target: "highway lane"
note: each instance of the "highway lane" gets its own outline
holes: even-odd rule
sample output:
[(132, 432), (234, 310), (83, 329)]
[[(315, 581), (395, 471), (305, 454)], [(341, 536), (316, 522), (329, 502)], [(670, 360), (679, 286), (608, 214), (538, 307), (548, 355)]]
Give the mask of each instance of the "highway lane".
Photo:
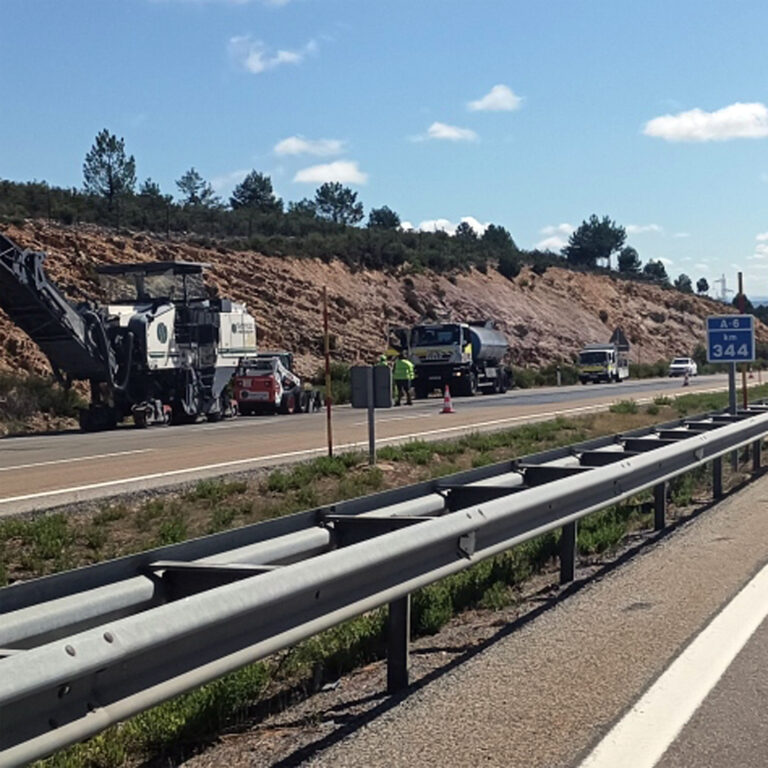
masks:
[[(0, 515), (45, 508), (74, 501), (104, 497), (122, 492), (171, 485), (204, 477), (294, 461), (324, 453), (327, 445), (325, 412), (290, 416), (244, 417), (233, 421), (141, 430), (128, 427), (109, 432), (84, 434), (77, 432), (0, 439)], [(728, 384), (724, 375), (693, 378), (689, 387), (683, 388), (681, 379), (657, 379), (608, 384), (511, 391), (505, 394), (454, 399), (456, 414), (440, 414), (442, 402), (436, 398), (376, 413), (377, 445), (417, 438), (434, 439), (454, 437), (469, 431), (498, 429), (529, 421), (543, 420), (558, 414), (574, 415), (604, 408), (616, 400), (630, 398), (647, 402), (657, 396), (725, 388)], [(334, 408), (334, 445), (340, 450), (355, 446), (367, 448), (367, 412), (347, 407)]]

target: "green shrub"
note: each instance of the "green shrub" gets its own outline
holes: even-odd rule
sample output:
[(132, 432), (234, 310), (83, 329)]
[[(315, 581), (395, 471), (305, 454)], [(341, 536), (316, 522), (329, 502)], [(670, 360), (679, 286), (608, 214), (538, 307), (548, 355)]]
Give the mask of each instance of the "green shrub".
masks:
[(214, 479), (204, 479), (199, 481), (192, 490), (184, 494), (186, 498), (192, 501), (199, 500), (203, 500), (211, 502), (219, 502), (233, 495), (237, 495), (245, 493), (249, 487), (246, 481), (227, 481), (223, 479), (216, 478)]
[(659, 360), (654, 363), (629, 363), (629, 372), (630, 378), (638, 379), (664, 377), (668, 374), (669, 362), (666, 360)]
[(156, 544), (160, 546), (182, 542), (187, 538), (187, 526), (182, 514), (181, 510), (177, 509), (172, 512), (170, 517), (162, 521), (159, 527)]
[(9, 373), (0, 373), (0, 419), (9, 422), (23, 422), (36, 413), (45, 413), (52, 416), (73, 418), (77, 416), (78, 408), (83, 407), (87, 404), (75, 389), (64, 389), (52, 379), (32, 375), (26, 376)]
[(623, 400), (613, 404), (609, 408), (609, 412), (620, 414), (636, 414), (638, 411), (638, 407), (636, 401), (629, 399), (631, 400)]
[[(350, 378), (350, 366), (344, 363), (338, 362), (331, 362), (330, 369), (332, 400), (333, 404), (341, 404), (348, 403), (351, 397)], [(312, 378), (313, 383), (320, 388), (323, 393), (325, 392), (325, 385), (326, 379), (324, 366), (318, 368)]]

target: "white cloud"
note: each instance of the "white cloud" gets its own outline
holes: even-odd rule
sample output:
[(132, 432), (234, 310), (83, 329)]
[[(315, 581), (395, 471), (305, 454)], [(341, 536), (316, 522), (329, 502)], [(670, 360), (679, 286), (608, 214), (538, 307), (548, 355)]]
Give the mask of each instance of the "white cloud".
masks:
[(401, 221), (400, 227), (399, 227), (401, 231), (405, 231), (406, 232), (410, 231), (414, 231), (414, 227), (412, 223), (409, 221)]
[(630, 225), (626, 226), (626, 232), (629, 234), (640, 234), (652, 232), (656, 233), (660, 233), (664, 230), (662, 227), (656, 224), (651, 224), (647, 225)]
[(756, 234), (756, 239), (759, 243), (760, 242), (768, 241), (768, 232), (764, 232), (757, 235)]
[(710, 272), (710, 266), (705, 262), (698, 262), (693, 265), (697, 270), (705, 272)]
[(539, 233), (548, 236), (535, 244), (533, 247), (539, 250), (548, 250), (558, 252), (567, 245), (569, 237), (575, 230), (574, 226), (568, 223), (562, 223), (558, 225), (549, 225), (542, 228)]
[(470, 101), (467, 106), (470, 111), (512, 111), (520, 107), (522, 99), (515, 94), (507, 85), (499, 84), (492, 87), (489, 93), (478, 100)]
[(248, 174), (249, 170), (238, 170), (212, 178), (210, 183), (214, 191), (218, 192), (229, 189), (242, 182)]
[(558, 236), (553, 236), (544, 239), (536, 243), (533, 247), (537, 250), (559, 252), (567, 245), (568, 240)]
[(474, 141), (478, 139), (476, 132), (470, 129), (453, 126), (440, 122), (434, 122), (429, 127), (426, 134), (414, 137), (413, 141), (436, 140), (463, 141)]
[(768, 258), (768, 243), (760, 243), (755, 247), (755, 251), (753, 255), (748, 258), (753, 259), (763, 259)]
[(275, 146), (273, 152), (278, 155), (297, 155), (306, 154), (318, 156), (330, 156), (339, 154), (344, 151), (344, 142), (336, 139), (307, 139), (302, 136), (292, 136), (278, 142)]
[(675, 238), (687, 238), (691, 237), (690, 233), (684, 232), (678, 232), (673, 234), (674, 239)]
[[(419, 223), (418, 230), (424, 232), (431, 232), (442, 231), (452, 236), (454, 235), (458, 225), (445, 218), (439, 218), (431, 220), (424, 220)], [(459, 223), (468, 223), (479, 237), (483, 235), (491, 222), (482, 223), (472, 216), (465, 216), (460, 219)], [(402, 222), (401, 229), (413, 228), (410, 222)]]
[(666, 267), (671, 267), (674, 263), (674, 261), (670, 259), (664, 257), (660, 257), (654, 260), (659, 261)]
[(673, 115), (669, 114), (655, 118), (646, 123), (643, 130), (645, 135), (661, 138), (670, 141), (722, 141), (737, 138), (762, 138), (768, 136), (768, 109), (763, 103), (736, 103), (712, 112), (695, 109)]
[(568, 223), (562, 223), (558, 225), (550, 225), (543, 227), (540, 231), (541, 234), (546, 235), (559, 235), (568, 237), (575, 231), (575, 227)]
[(491, 222), (482, 223), (472, 216), (463, 217), (459, 222), (469, 224), (478, 236), (482, 236), (485, 232)]
[(428, 220), (421, 221), (418, 227), (419, 231), (426, 232), (444, 231), (451, 235), (455, 232), (456, 227), (457, 226), (447, 219), (441, 218), (442, 219)]
[(357, 161), (336, 161), (331, 163), (312, 166), (298, 171), (294, 177), (293, 181), (303, 183), (318, 183), (335, 182), (357, 184), (366, 184), (369, 175), (359, 170)]
[(252, 39), (250, 35), (245, 36), (237, 36), (230, 38), (228, 47), (230, 56), (238, 66), (253, 74), (259, 74), (286, 64), (299, 65), (308, 55), (317, 52), (317, 43), (311, 39), (306, 45), (297, 50), (291, 50), (279, 49), (271, 52), (262, 41)]

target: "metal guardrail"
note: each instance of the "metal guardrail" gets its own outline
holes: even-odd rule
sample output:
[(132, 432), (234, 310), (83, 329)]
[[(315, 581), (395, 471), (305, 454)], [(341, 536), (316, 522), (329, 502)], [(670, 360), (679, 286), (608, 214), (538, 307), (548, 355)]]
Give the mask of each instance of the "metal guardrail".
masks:
[(760, 404), (732, 415), (718, 412), (553, 450), (411, 486), (0, 589), (0, 765), (20, 765), (94, 734), (107, 726), (378, 606), (390, 604), (389, 688), (408, 684), (409, 593), (554, 528), (561, 528), (561, 582), (574, 579), (577, 519), (653, 486), (657, 528), (663, 528), (667, 479), (712, 461), (714, 496), (722, 495), (722, 455), (751, 443), (754, 469), (760, 468), (760, 442), (768, 433), (768, 406)]

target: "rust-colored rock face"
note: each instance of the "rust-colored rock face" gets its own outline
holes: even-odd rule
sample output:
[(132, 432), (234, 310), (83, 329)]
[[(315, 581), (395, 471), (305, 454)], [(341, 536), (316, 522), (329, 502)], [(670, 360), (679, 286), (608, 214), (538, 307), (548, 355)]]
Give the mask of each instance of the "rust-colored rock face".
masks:
[[(408, 325), (426, 314), (460, 320), (493, 318), (511, 345), (512, 362), (519, 365), (541, 365), (560, 360), (570, 361), (584, 343), (607, 341), (614, 327), (621, 326), (632, 345), (631, 361), (650, 362), (690, 353), (704, 338), (704, 317), (728, 311), (718, 302), (644, 284), (550, 267), (541, 277), (526, 267), (512, 282), (489, 267), (487, 275), (475, 270), (452, 276), (427, 272), (410, 275), (350, 269), (338, 261), (268, 257), (258, 253), (205, 248), (141, 234), (119, 235), (89, 225), (72, 228), (35, 221), (20, 227), (9, 226), (3, 233), (23, 247), (47, 252), (46, 270), (73, 302), (100, 297), (93, 267), (100, 264), (166, 260), (202, 261), (212, 265), (206, 280), (217, 287), (220, 295), (245, 302), (257, 320), (260, 348), (286, 348), (295, 351), (299, 370), (305, 374), (315, 371), (322, 357), (322, 287), (328, 286), (329, 316), (335, 358), (350, 363), (358, 360), (371, 363), (386, 346), (388, 325)], [(48, 362), (29, 338), (16, 328), (0, 310), (0, 369), (48, 373)], [(758, 339), (768, 342), (768, 328), (758, 323)]]

